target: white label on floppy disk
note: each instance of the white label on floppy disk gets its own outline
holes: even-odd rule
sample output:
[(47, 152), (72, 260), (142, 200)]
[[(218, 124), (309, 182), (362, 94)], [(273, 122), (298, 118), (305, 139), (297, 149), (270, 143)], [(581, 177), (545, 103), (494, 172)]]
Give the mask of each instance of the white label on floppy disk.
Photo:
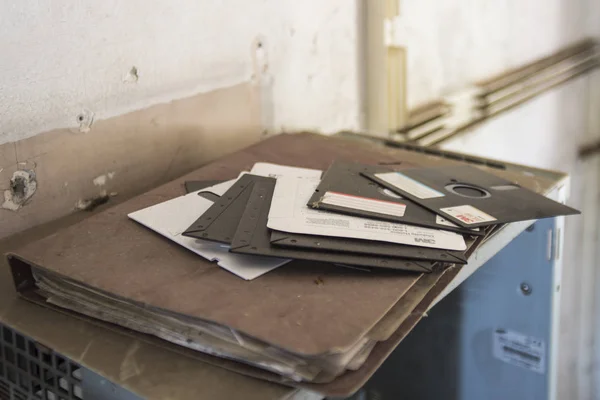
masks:
[(320, 200), (320, 203), (332, 205), (365, 211), (400, 217), (404, 216), (406, 208), (405, 204), (356, 196), (340, 193), (328, 191), (324, 195)]
[(453, 217), (462, 221), (467, 224), (475, 224), (480, 223), (491, 222), (496, 221), (496, 218), (470, 205), (461, 205), (463, 206), (458, 206), (443, 208), (439, 210)]
[(451, 227), (455, 227), (458, 228), (458, 225), (455, 224), (438, 215), (436, 215), (436, 222), (437, 224)]
[(307, 204), (319, 183), (319, 179), (296, 178), (292, 177), (279, 177), (277, 181), (270, 208), (267, 226), (271, 229), (293, 233), (372, 240), (417, 246), (461, 251), (467, 249), (463, 236), (452, 232), (404, 224), (357, 217), (308, 208)]
[(444, 194), (431, 188), (430, 187), (407, 176), (399, 172), (390, 172), (388, 173), (383, 173), (375, 174), (376, 177), (395, 187), (420, 199), (426, 199), (444, 197)]
[[(437, 224), (451, 227), (455, 227), (458, 228), (459, 226), (450, 221), (449, 221), (442, 217), (438, 215), (436, 215), (436, 222)], [(470, 230), (474, 231), (478, 231), (481, 229), (477, 228), (473, 228)]]

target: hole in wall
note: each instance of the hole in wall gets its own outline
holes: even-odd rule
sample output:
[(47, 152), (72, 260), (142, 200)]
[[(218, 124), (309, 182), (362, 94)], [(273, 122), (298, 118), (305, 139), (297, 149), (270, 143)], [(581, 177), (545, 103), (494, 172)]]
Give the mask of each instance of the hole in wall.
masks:
[(89, 131), (94, 120), (94, 114), (91, 110), (83, 109), (76, 117), (76, 122), (79, 126), (79, 132), (84, 133), (88, 132)]
[(34, 170), (19, 170), (14, 173), (9, 182), (9, 189), (5, 190), (3, 196), (3, 201), (0, 205), (1, 208), (13, 211), (17, 211), (28, 202), (37, 190), (37, 184), (36, 175)]
[(137, 67), (136, 66), (132, 66), (126, 74), (122, 78), (124, 83), (136, 83), (139, 79), (139, 71)]

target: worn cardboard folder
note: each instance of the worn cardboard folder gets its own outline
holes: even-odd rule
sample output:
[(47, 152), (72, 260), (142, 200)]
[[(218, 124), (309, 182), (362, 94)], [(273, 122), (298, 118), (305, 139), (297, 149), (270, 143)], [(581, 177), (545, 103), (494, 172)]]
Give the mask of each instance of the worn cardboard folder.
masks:
[[(298, 333), (284, 340), (264, 340), (265, 335), (250, 335), (263, 329), (257, 326), (248, 330), (236, 329), (236, 325), (219, 323), (211, 319), (197, 318), (191, 312), (179, 313), (122, 297), (78, 282), (38, 267), (32, 267), (13, 255), (10, 260), (16, 285), (25, 296), (41, 296), (52, 304), (146, 333), (152, 334), (180, 345), (259, 366), (296, 380), (319, 381), (327, 382), (342, 372), (354, 358), (355, 353), (373, 342), (369, 337), (369, 332), (387, 314), (387, 308), (359, 331), (357, 326), (353, 337), (346, 335), (346, 340), (324, 338), (316, 331), (309, 331), (303, 326), (311, 326), (314, 322), (305, 320), (311, 316), (298, 319), (283, 318), (288, 324), (295, 320), (295, 328), (309, 337), (301, 337)], [(338, 276), (344, 275), (355, 283), (369, 281), (373, 274), (326, 265), (299, 264), (294, 268), (311, 271), (308, 279), (296, 274), (291, 275), (300, 281), (295, 285), (309, 285), (322, 292), (328, 291), (327, 287), (336, 289)], [(419, 278), (419, 274), (398, 276), (377, 274), (384, 279), (395, 281), (397, 286), (396, 298), (388, 307), (392, 307)], [(261, 315), (252, 317), (272, 326), (279, 318), (267, 311), (271, 307), (258, 299), (246, 299), (250, 302), (240, 310), (247, 314), (261, 303), (261, 308), (254, 311)], [(295, 302), (305, 303), (300, 295), (285, 296), (276, 290), (279, 294), (278, 303), (289, 303), (288, 298), (293, 297)], [(205, 296), (194, 296), (186, 287), (181, 287), (180, 295), (191, 299), (201, 297), (206, 302)], [(247, 286), (277, 275), (278, 269), (253, 282), (246, 282)], [(212, 295), (220, 301), (232, 301), (231, 296), (218, 295), (213, 291)], [(229, 284), (225, 293), (239, 291), (239, 287)], [(227, 344), (243, 343), (242, 347), (223, 347)], [(254, 296), (265, 297), (265, 288)], [(331, 314), (329, 323), (340, 319)], [(315, 297), (305, 291), (301, 292), (295, 291), (310, 297)], [(303, 365), (308, 365), (308, 370), (297, 369)], [(172, 326), (184, 323), (178, 330)], [(167, 293), (157, 288), (158, 295)], [(287, 327), (288, 335), (293, 327)], [(236, 278), (235, 282), (245, 282)], [(341, 357), (346, 361), (337, 361)], [(316, 371), (311, 367), (320, 367)], [(210, 275), (218, 274), (219, 270)], [(333, 364), (328, 367), (325, 363)]]
[(316, 391), (328, 396), (346, 396), (350, 395), (360, 388), (375, 371), (383, 361), (382, 354), (388, 354), (413, 327), (434, 299), (458, 271), (455, 267), (445, 270), (423, 275), (416, 282), (394, 306), (370, 331), (369, 336), (372, 341), (371, 345), (366, 347), (366, 354), (360, 354), (358, 358), (362, 358), (360, 368), (350, 368), (347, 372), (328, 383), (308, 383), (293, 381), (279, 374), (268, 371), (262, 368), (256, 368), (246, 363), (241, 363), (213, 355), (192, 350), (186, 347), (175, 345), (170, 342), (158, 339), (151, 335), (129, 329), (122, 325), (115, 325), (99, 319), (89, 317), (79, 310), (75, 312), (64, 305), (59, 306), (32, 290), (23, 289), (22, 296), (33, 302), (82, 319), (146, 342), (166, 348), (177, 353), (233, 371), (257, 378)]
[[(321, 181), (308, 202), (309, 207), (359, 216), (421, 226), (429, 228), (447, 230), (472, 235), (483, 235), (483, 231), (465, 228), (449, 222), (437, 214), (406, 197), (402, 197), (385, 187), (362, 175), (363, 173), (376, 174), (380, 172), (389, 172), (391, 168), (339, 161), (335, 161), (324, 174)], [(409, 164), (400, 164), (404, 168), (411, 168)]]
[[(157, 188), (38, 241), (29, 244), (9, 255), (15, 286), (23, 297), (55, 308), (36, 284), (33, 274), (36, 270), (45, 271), (60, 280), (150, 310), (195, 321), (206, 321), (256, 340), (304, 357), (330, 354), (352, 348), (384, 321), (391, 312), (400, 317), (389, 319), (388, 332), (398, 326), (387, 339), (376, 343), (362, 365), (354, 371), (348, 370), (327, 383), (288, 383), (307, 387), (328, 395), (343, 396), (353, 393), (371, 376), (387, 356), (418, 321), (429, 305), (459, 271), (457, 267), (444, 270), (436, 283), (423, 289), (426, 294), (418, 301), (423, 292), (410, 300), (419, 304), (409, 312), (401, 309), (408, 304), (409, 292), (420, 279), (420, 274), (368, 273), (333, 267), (329, 264), (296, 261), (270, 272), (251, 282), (244, 281), (158, 235), (150, 234), (146, 228), (128, 219), (127, 214), (179, 196), (183, 180), (224, 180), (233, 178), (259, 161), (324, 169), (335, 159), (349, 159), (366, 163), (406, 161), (427, 166), (456, 165), (455, 161), (423, 156), (415, 152), (381, 148), (347, 140), (304, 134), (278, 136), (210, 164), (183, 178)], [(253, 376), (281, 381), (280, 375), (235, 362), (170, 345), (177, 350)], [(543, 180), (508, 171), (496, 171), (499, 175), (530, 188), (537, 188)], [(384, 338), (373, 334), (372, 340)], [(477, 243), (466, 254), (477, 248)]]

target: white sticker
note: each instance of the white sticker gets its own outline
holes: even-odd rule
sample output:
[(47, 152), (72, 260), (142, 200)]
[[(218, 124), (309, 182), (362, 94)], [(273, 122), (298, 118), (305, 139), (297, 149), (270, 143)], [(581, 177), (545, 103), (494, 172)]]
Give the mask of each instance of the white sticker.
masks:
[(375, 174), (376, 177), (395, 187), (420, 199), (426, 199), (444, 197), (444, 194), (431, 188), (426, 185), (398, 172), (385, 173)]
[(438, 215), (436, 215), (436, 222), (437, 224), (452, 227), (457, 227), (459, 226), (455, 224)]
[(501, 329), (494, 331), (493, 346), (493, 353), (494, 357), (504, 362), (514, 365), (519, 366), (544, 375), (545, 367), (545, 344), (543, 340), (512, 331)]
[[(453, 223), (438, 215), (436, 215), (436, 222), (437, 224), (446, 226), (458, 228), (459, 226)], [(477, 232), (481, 229), (479, 228), (473, 228), (470, 230)]]
[(372, 212), (388, 215), (400, 217), (404, 216), (406, 208), (406, 204), (356, 196), (327, 191), (320, 202), (326, 204)]
[(491, 222), (496, 221), (496, 218), (470, 205), (462, 205), (453, 207), (441, 208), (440, 211), (462, 221), (467, 224), (475, 224), (480, 223)]

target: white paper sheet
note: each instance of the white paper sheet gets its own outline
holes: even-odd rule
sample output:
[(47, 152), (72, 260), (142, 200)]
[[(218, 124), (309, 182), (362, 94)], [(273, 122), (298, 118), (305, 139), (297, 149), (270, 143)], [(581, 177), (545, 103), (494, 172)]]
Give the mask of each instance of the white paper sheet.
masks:
[[(459, 226), (450, 221), (447, 220), (439, 215), (436, 215), (436, 223), (440, 225), (443, 225), (453, 227), (459, 227)], [(473, 228), (470, 230), (477, 232), (481, 231), (480, 230), (480, 228)]]
[(255, 164), (252, 168), (250, 173), (256, 175), (276, 178), (284, 176), (289, 177), (296, 177), (315, 178), (319, 179), (321, 177), (322, 171), (313, 169), (301, 168), (268, 163), (264, 163), (260, 162)]
[(232, 180), (155, 205), (129, 214), (130, 218), (203, 257), (211, 261), (216, 261), (219, 266), (246, 280), (252, 280), (290, 261), (286, 259), (229, 253), (228, 246), (223, 244), (186, 237), (181, 235), (191, 224), (211, 206), (212, 202), (198, 195), (199, 192), (207, 191), (221, 196), (233, 185), (236, 180)]
[(230, 189), (233, 185), (245, 172), (242, 172), (237, 178), (211, 186), (195, 192), (190, 192), (189, 194), (195, 193), (196, 195), (201, 192), (209, 192), (214, 194), (218, 196), (221, 196)]
[(319, 179), (283, 176), (278, 177), (269, 215), (268, 228), (286, 232), (382, 241), (394, 243), (452, 250), (466, 250), (466, 244), (462, 235), (446, 231), (425, 228), (409, 225), (350, 216), (313, 209), (306, 205), (319, 183)]

